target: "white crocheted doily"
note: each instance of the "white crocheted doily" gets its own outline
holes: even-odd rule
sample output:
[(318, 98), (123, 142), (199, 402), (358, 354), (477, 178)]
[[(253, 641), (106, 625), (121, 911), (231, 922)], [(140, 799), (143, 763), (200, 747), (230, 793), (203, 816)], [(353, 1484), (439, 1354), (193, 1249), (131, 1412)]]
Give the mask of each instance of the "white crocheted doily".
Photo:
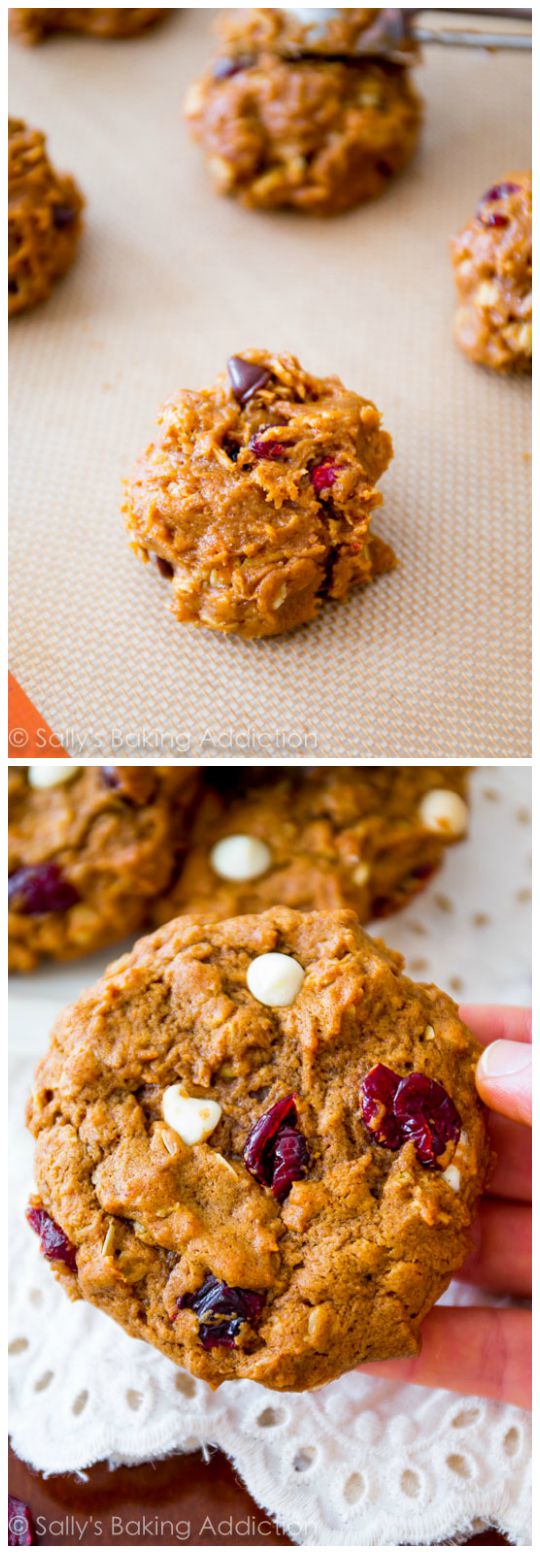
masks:
[[(35, 1058), (44, 1047), (53, 1014), (94, 977), (98, 958), (91, 964), (49, 971), (15, 982), (12, 996), (11, 1301), (12, 1442), (18, 1455), (43, 1472), (78, 1471), (101, 1459), (127, 1464), (212, 1443), (225, 1449), (257, 1502), (272, 1514), (296, 1543), (312, 1545), (424, 1545), (461, 1538), (488, 1525), (497, 1525), (517, 1545), (530, 1543), (530, 1416), (517, 1409), (421, 1388), (405, 1387), (352, 1374), (312, 1394), (273, 1394), (249, 1382), (230, 1383), (214, 1393), (144, 1344), (130, 1339), (101, 1313), (83, 1304), (70, 1305), (41, 1257), (23, 1216), (31, 1181), (31, 1142), (23, 1131), (22, 1116)], [(412, 975), (434, 980), (467, 1001), (528, 1002), (529, 918), (529, 771), (491, 768), (474, 773), (472, 839), (452, 853), (434, 884), (402, 914), (383, 925), (387, 942), (405, 951)], [(463, 1288), (455, 1284), (445, 1299), (464, 1300)]]

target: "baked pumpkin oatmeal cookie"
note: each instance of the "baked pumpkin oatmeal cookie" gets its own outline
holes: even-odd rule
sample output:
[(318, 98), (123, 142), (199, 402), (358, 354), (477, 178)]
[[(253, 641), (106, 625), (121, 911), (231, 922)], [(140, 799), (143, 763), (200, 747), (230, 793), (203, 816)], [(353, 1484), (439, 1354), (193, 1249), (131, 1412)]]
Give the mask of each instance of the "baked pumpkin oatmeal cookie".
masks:
[(246, 1376), (274, 1389), (300, 1390), (325, 1383), (362, 1362), (418, 1352), (422, 1320), (471, 1249), (469, 1229), (488, 1169), (489, 1148), (474, 1076), (479, 1049), (451, 1000), (434, 987), (414, 984), (403, 975), (401, 959), (363, 934), (353, 913), (305, 914), (279, 909), (218, 924), (181, 917), (138, 944), (57, 1020), (48, 1053), (38, 1067), (27, 1119), (36, 1140), (36, 1192), (27, 1217), (68, 1296), (83, 1297), (211, 1385)]
[(530, 372), (532, 368), (532, 183), (530, 171), (509, 174), (483, 194), (470, 223), (451, 241), (451, 253), (459, 302), (455, 318), (454, 332), (458, 345), (471, 360), (499, 372)]
[(461, 767), (347, 767), (273, 768), (264, 777), (252, 768), (227, 770), (222, 774), (212, 768), (207, 773), (209, 788), (200, 800), (187, 849), (175, 882), (155, 908), (156, 921), (160, 924), (184, 912), (203, 911), (222, 918), (263, 910), (278, 904), (303, 910), (355, 909), (362, 923), (396, 911), (423, 889), (441, 862), (447, 847), (463, 837), (468, 827), (467, 771)]
[(109, 9), (61, 8), (57, 9), (41, 8), (18, 9), (14, 8), (9, 11), (11, 31), (24, 42), (31, 45), (41, 42), (45, 36), (52, 32), (69, 30), (106, 38), (111, 37), (115, 38), (135, 35), (150, 26), (165, 14), (165, 9), (148, 9), (126, 8)]
[(84, 203), (80, 190), (71, 175), (57, 173), (47, 154), (45, 136), (39, 131), (28, 127), (21, 119), (9, 118), (8, 125), (8, 310), (10, 316), (32, 307), (48, 296), (55, 281), (64, 274), (73, 260), (82, 228), (81, 214)]
[(313, 619), (324, 599), (339, 600), (395, 563), (392, 549), (370, 533), (371, 512), (383, 502), (375, 486), (392, 458), (392, 444), (374, 404), (345, 388), (337, 377), (317, 378), (305, 371), (295, 358), (252, 349), (228, 360), (227, 369), (208, 390), (178, 392), (160, 411), (156, 434), (127, 485), (124, 511), (135, 552), (145, 561), (154, 560), (167, 583), (171, 611), (181, 621), (251, 638), (283, 633)]
[[(340, 12), (324, 40), (324, 53), (311, 25), (308, 31), (289, 14), (271, 9), (226, 13), (221, 25), (223, 51), (203, 78), (191, 87), (184, 107), (194, 137), (204, 148), (214, 185), (220, 193), (235, 196), (246, 206), (267, 209), (287, 206), (308, 214), (333, 215), (379, 195), (405, 166), (414, 152), (421, 121), (421, 104), (404, 61), (403, 48), (395, 49), (388, 39), (373, 41), (372, 11)], [(364, 31), (372, 37), (371, 53), (354, 58)]]
[(30, 971), (42, 957), (64, 960), (83, 955), (141, 929), (147, 921), (152, 898), (170, 882), (179, 850), (185, 842), (187, 822), (197, 785), (197, 775), (193, 768), (96, 766), (80, 767), (43, 761), (26, 769), (9, 769), (8, 876), (9, 911), (8, 916), (10, 970)]

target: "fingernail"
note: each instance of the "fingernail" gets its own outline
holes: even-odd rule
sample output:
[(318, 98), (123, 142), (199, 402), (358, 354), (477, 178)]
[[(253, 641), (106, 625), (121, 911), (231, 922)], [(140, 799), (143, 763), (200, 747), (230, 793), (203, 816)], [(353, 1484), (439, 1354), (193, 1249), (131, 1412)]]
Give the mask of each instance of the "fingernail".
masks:
[(531, 1062), (531, 1049), (529, 1044), (503, 1040), (497, 1040), (485, 1049), (479, 1061), (478, 1068), (484, 1076), (492, 1079), (505, 1077), (517, 1074), (529, 1067)]

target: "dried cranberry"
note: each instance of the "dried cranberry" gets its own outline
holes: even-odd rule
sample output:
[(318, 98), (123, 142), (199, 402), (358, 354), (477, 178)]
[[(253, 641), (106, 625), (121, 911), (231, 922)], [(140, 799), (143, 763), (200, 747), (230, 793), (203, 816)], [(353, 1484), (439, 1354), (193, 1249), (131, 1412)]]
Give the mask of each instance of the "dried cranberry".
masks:
[(254, 64), (254, 60), (253, 56), (245, 55), (240, 55), (235, 58), (227, 57), (220, 58), (214, 63), (212, 73), (214, 78), (218, 80), (223, 80), (229, 78), (242, 71), (249, 68)]
[(417, 866), (411, 870), (408, 876), (408, 879), (421, 881), (425, 881), (432, 877), (436, 870), (436, 865), (429, 863), (425, 863)]
[(63, 1231), (47, 1212), (42, 1208), (30, 1205), (26, 1212), (26, 1218), (31, 1227), (40, 1239), (40, 1249), (45, 1258), (52, 1262), (62, 1262), (71, 1271), (76, 1272), (76, 1250)]
[(261, 365), (247, 361), (237, 356), (231, 356), (227, 362), (227, 370), (233, 394), (242, 407), (254, 396), (257, 391), (265, 386), (269, 380), (271, 375), (268, 369)]
[(501, 228), (507, 228), (510, 224), (510, 218), (502, 213), (496, 212), (491, 212), (487, 213), (482, 213), (480, 219), (484, 227)]
[(508, 181), (504, 181), (491, 187), (481, 198), (480, 205), (496, 201), (508, 195), (519, 192), (519, 186), (514, 182)]
[(306, 1138), (297, 1128), (282, 1125), (277, 1134), (273, 1156), (273, 1175), (271, 1185), (273, 1194), (280, 1203), (285, 1199), (293, 1183), (305, 1176), (310, 1164), (310, 1158)]
[(311, 481), (317, 495), (319, 495), (326, 489), (330, 487), (336, 482), (341, 467), (332, 461), (328, 460), (314, 467), (311, 472)]
[(461, 1130), (461, 1118), (453, 1102), (443, 1086), (436, 1081), (421, 1073), (413, 1073), (401, 1080), (395, 1096), (394, 1107), (395, 1117), (400, 1127), (403, 1140), (412, 1139), (419, 1159), (423, 1165), (436, 1168), (439, 1157), (443, 1155), (449, 1143), (457, 1143)]
[(236, 1337), (244, 1323), (255, 1324), (260, 1317), (265, 1303), (265, 1295), (252, 1290), (228, 1286), (213, 1275), (207, 1275), (202, 1285), (197, 1291), (183, 1295), (175, 1302), (178, 1310), (189, 1309), (194, 1311), (199, 1320), (199, 1336), (202, 1346), (207, 1350), (215, 1347), (234, 1348)]
[(403, 1142), (401, 1128), (394, 1115), (394, 1105), (396, 1093), (400, 1083), (400, 1076), (388, 1067), (379, 1063), (369, 1070), (364, 1079), (361, 1092), (363, 1121), (375, 1137), (376, 1142), (393, 1150), (398, 1149)]
[(250, 1131), (244, 1147), (244, 1159), (247, 1169), (262, 1184), (270, 1187), (275, 1197), (281, 1202), (287, 1195), (294, 1181), (300, 1179), (305, 1175), (310, 1163), (309, 1151), (305, 1137), (295, 1125), (297, 1121), (297, 1107), (295, 1095), (289, 1095), (276, 1103), (258, 1119)]
[(254, 453), (257, 458), (275, 459), (279, 459), (285, 456), (286, 450), (283, 444), (276, 440), (266, 440), (262, 437), (254, 435), (250, 440), (249, 445), (250, 450)]
[(57, 204), (52, 207), (53, 219), (53, 223), (56, 229), (60, 231), (72, 225), (77, 213), (75, 208), (71, 206), (63, 204)]
[(34, 866), (22, 867), (13, 873), (8, 880), (8, 893), (9, 903), (13, 909), (26, 915), (38, 915), (50, 912), (62, 912), (67, 910), (79, 901), (79, 894), (75, 887), (64, 875), (56, 862), (47, 862)]
[(31, 1513), (29, 1507), (17, 1498), (8, 1495), (8, 1546), (30, 1546), (34, 1543)]
[(450, 1142), (457, 1143), (461, 1130), (461, 1118), (453, 1102), (442, 1085), (424, 1074), (416, 1073), (403, 1077), (384, 1065), (378, 1063), (367, 1073), (362, 1086), (362, 1112), (364, 1121), (378, 1143), (394, 1151), (409, 1139), (413, 1140), (418, 1158), (424, 1166), (435, 1167)]

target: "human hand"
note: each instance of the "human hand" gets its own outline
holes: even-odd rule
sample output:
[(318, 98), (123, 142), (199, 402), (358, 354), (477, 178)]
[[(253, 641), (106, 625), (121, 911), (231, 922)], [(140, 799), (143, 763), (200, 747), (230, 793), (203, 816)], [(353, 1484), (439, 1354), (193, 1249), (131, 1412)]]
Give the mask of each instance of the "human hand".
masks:
[[(490, 1109), (488, 1124), (497, 1162), (472, 1231), (476, 1248), (455, 1276), (458, 1280), (494, 1293), (525, 1299), (531, 1295), (531, 1140), (530, 1131), (532, 1103), (531, 1016), (528, 1010), (490, 1006), (466, 1006), (459, 1013), (484, 1048), (476, 1070), (477, 1087), (482, 1100)], [(435, 1306), (422, 1325), (422, 1352), (416, 1357), (362, 1365), (361, 1374), (486, 1397), (531, 1408), (531, 1316), (528, 1310), (478, 1307), (456, 1308)]]

